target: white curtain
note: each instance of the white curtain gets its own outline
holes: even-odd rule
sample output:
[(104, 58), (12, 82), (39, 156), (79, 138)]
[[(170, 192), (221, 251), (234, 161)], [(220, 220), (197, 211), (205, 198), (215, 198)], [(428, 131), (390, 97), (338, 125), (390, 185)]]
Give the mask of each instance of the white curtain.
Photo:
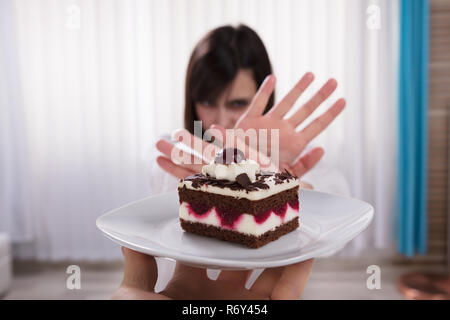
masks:
[(28, 186), (30, 161), (28, 152), (27, 141), (23, 119), (24, 112), (21, 94), (14, 25), (12, 18), (12, 6), (10, 1), (0, 1), (0, 231), (9, 231), (9, 236), (15, 241), (26, 241), (32, 238), (31, 222), (29, 190)]
[[(347, 178), (354, 196), (371, 202), (376, 207), (376, 216), (371, 228), (348, 247), (347, 253), (357, 254), (374, 247), (385, 248), (391, 244), (390, 230), (392, 226), (395, 166), (395, 102), (397, 1), (325, 0), (237, 0), (233, 1), (185, 0), (11, 0), (7, 21), (2, 21), (0, 32), (15, 31), (11, 36), (2, 38), (2, 44), (15, 52), (7, 55), (0, 49), (0, 66), (11, 68), (12, 78), (0, 72), (0, 92), (8, 91), (8, 97), (0, 100), (2, 132), (0, 175), (8, 174), (9, 179), (2, 179), (0, 229), (17, 235), (16, 255), (20, 257), (55, 260), (68, 259), (107, 259), (120, 257), (120, 251), (116, 245), (104, 238), (95, 227), (95, 219), (103, 212), (148, 194), (148, 155), (156, 138), (182, 125), (184, 76), (190, 51), (204, 33), (218, 25), (242, 22), (252, 27), (259, 33), (266, 45), (278, 78), (277, 93), (280, 98), (305, 71), (313, 71), (317, 78), (308, 94), (312, 93), (329, 77), (335, 77), (340, 85), (333, 97), (344, 96), (347, 100), (347, 108), (339, 119), (314, 142), (325, 147), (327, 160), (334, 162)], [(377, 7), (381, 18), (377, 26)], [(323, 112), (328, 103), (315, 113)]]

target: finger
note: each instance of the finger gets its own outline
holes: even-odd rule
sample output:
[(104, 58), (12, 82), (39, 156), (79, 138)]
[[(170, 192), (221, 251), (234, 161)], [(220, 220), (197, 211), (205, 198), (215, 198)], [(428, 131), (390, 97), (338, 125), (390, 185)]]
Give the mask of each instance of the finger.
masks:
[(193, 276), (194, 277), (198, 277), (201, 279), (205, 278), (206, 280), (207, 278), (207, 269), (198, 267), (194, 267), (178, 262), (177, 261), (174, 273), (174, 277), (182, 279), (186, 279), (187, 281), (191, 281)]
[[(199, 172), (201, 170), (202, 164), (204, 164), (203, 160), (193, 155), (187, 151), (181, 150), (180, 148), (176, 147), (171, 143), (165, 140), (159, 140), (156, 144), (157, 149), (162, 153), (175, 164), (195, 172)], [(177, 164), (175, 161), (181, 162)]]
[(275, 116), (279, 118), (283, 118), (286, 113), (290, 110), (302, 93), (304, 92), (314, 79), (314, 75), (310, 72), (307, 72), (288, 93), (275, 107), (270, 110), (268, 114)]
[(286, 300), (299, 299), (303, 292), (309, 277), (312, 267), (314, 259), (310, 259), (305, 261), (284, 267), (282, 274), (275, 286), (271, 294), (271, 299), (278, 300)]
[(200, 158), (194, 155), (191, 149), (189, 148), (182, 149), (182, 146), (179, 147), (170, 142), (166, 140), (159, 140), (156, 144), (156, 148), (167, 157), (171, 159), (175, 164), (175, 161), (181, 162), (183, 163), (176, 163), (181, 165), (198, 164), (202, 164), (204, 161)]
[(219, 276), (216, 281), (224, 281), (229, 283), (233, 283), (239, 286), (245, 286), (246, 283), (251, 274), (252, 270), (244, 270), (236, 271), (226, 270), (222, 270), (219, 275)]
[(202, 171), (193, 171), (185, 168), (179, 165), (174, 164), (170, 159), (160, 156), (156, 158), (157, 162), (157, 163), (162, 169), (178, 179), (183, 179), (193, 174)]
[(179, 280), (171, 280), (165, 290), (161, 292), (163, 294), (174, 299), (189, 300), (259, 300), (268, 299), (268, 296), (261, 296), (243, 288), (239, 288), (233, 283), (221, 282), (208, 279), (204, 280), (198, 279), (192, 278), (183, 282)]
[(327, 111), (312, 122), (301, 131), (300, 132), (307, 143), (320, 134), (339, 114), (344, 108), (346, 103), (344, 99), (340, 99), (334, 103)]
[(300, 187), (301, 189), (305, 189), (314, 190), (314, 189), (313, 185), (309, 183), (304, 181), (300, 181)]
[(307, 173), (310, 170), (318, 163), (323, 156), (324, 155), (324, 151), (322, 148), (318, 147), (313, 149), (301, 157), (301, 158), (294, 162), (294, 164), (291, 168), (292, 172), (298, 177), (300, 177)]
[(163, 295), (152, 292), (144, 291), (139, 289), (126, 287), (125, 286), (121, 286), (113, 295), (111, 298), (113, 300), (171, 300), (170, 298)]
[[(199, 157), (201, 156), (204, 162), (210, 162), (214, 157), (213, 155), (220, 150), (220, 147), (215, 145), (196, 136), (191, 134), (190, 132), (185, 129), (179, 129), (173, 132), (173, 138), (194, 151), (192, 153)], [(209, 133), (218, 133), (216, 132), (210, 132)]]
[(158, 274), (157, 269), (157, 265), (154, 257), (149, 255), (144, 254), (127, 248), (122, 246), (122, 251), (125, 261), (124, 276), (122, 284), (124, 286), (139, 289), (141, 290), (153, 292), (157, 280)]
[(334, 79), (329, 79), (321, 88), (316, 94), (287, 120), (293, 124), (291, 125), (297, 126), (303, 122), (318, 106), (322, 103), (333, 93), (337, 86), (337, 81)]
[(255, 293), (265, 296), (270, 297), (271, 294), (281, 276), (283, 271), (283, 267), (279, 267), (277, 268), (269, 268), (264, 270), (256, 280), (251, 287), (250, 290)]
[(209, 297), (208, 292), (205, 292), (205, 289), (210, 289), (207, 284), (214, 282), (207, 277), (207, 270), (203, 268), (189, 266), (177, 261), (173, 275), (164, 290), (160, 292), (160, 293), (173, 299), (190, 299), (194, 300), (203, 297)]
[(253, 98), (248, 110), (245, 113), (243, 117), (250, 117), (261, 116), (263, 113), (269, 100), (272, 93), (274, 91), (276, 79), (274, 75), (268, 75)]
[(235, 147), (239, 149), (244, 152), (246, 159), (250, 159), (256, 161), (260, 166), (261, 170), (272, 171), (278, 171), (278, 167), (272, 161), (271, 157), (267, 156), (264, 152), (260, 151), (262, 149), (258, 149), (258, 145), (250, 144), (246, 143), (245, 136), (238, 135), (233, 136), (233, 139), (228, 138), (226, 145), (228, 147)]

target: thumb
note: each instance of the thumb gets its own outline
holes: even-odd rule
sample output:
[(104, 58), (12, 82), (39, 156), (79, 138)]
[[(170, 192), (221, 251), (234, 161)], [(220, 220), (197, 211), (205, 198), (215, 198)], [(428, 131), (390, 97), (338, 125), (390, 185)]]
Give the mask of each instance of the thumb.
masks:
[(313, 168), (320, 160), (323, 156), (324, 155), (324, 151), (321, 147), (316, 147), (304, 155), (302, 155), (300, 159), (296, 160), (292, 167), (291, 168), (295, 175), (299, 177), (303, 176), (305, 174)]
[(127, 248), (122, 246), (122, 251), (125, 261), (124, 276), (122, 284), (124, 286), (140, 289), (141, 290), (153, 292), (157, 279), (158, 274), (156, 261), (154, 257), (149, 255), (144, 254)]

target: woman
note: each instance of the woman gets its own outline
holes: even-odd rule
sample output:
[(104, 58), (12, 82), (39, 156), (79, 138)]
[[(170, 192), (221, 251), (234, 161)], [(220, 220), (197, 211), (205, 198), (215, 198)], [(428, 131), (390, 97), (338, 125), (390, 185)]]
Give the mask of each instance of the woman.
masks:
[[(327, 175), (324, 180), (323, 169), (317, 178), (310, 171), (319, 161), (323, 155), (323, 149), (308, 147), (309, 142), (324, 130), (344, 108), (346, 102), (342, 99), (337, 100), (324, 114), (300, 131), (295, 130), (317, 107), (331, 95), (337, 85), (334, 79), (327, 81), (317, 93), (297, 111), (287, 118), (286, 113), (291, 109), (298, 98), (313, 80), (314, 76), (310, 73), (305, 74), (287, 95), (274, 108), (274, 95), (275, 79), (267, 52), (259, 36), (251, 28), (241, 25), (236, 27), (226, 26), (212, 30), (197, 44), (190, 58), (186, 77), (185, 96), (185, 128), (190, 134), (194, 135), (194, 121), (201, 120), (204, 128), (214, 128), (220, 132), (232, 128), (279, 129), (279, 167), (291, 171), (310, 183), (305, 185), (324, 191), (347, 193), (345, 181), (337, 172), (327, 168)], [(221, 272), (216, 282), (207, 278), (205, 270), (177, 264), (175, 272), (172, 278), (174, 264), (166, 260), (159, 260), (157, 271), (154, 258), (124, 248), (125, 272), (123, 284), (115, 294), (115, 298), (149, 298), (153, 299), (176, 298), (271, 298), (290, 299), (299, 298), (307, 280), (312, 264), (311, 260), (282, 268), (266, 269), (254, 283), (250, 290), (243, 289), (250, 275), (249, 271), (229, 271)], [(177, 164), (170, 158), (174, 148), (188, 150), (180, 144), (175, 144), (165, 139), (160, 139), (156, 145), (162, 155), (157, 156), (151, 171), (151, 182), (152, 194), (176, 189), (178, 180), (200, 170), (201, 165)], [(160, 289), (165, 289), (162, 294), (156, 294), (154, 288), (159, 271), (160, 275), (158, 284)], [(202, 163), (210, 159), (201, 159)]]
[[(263, 43), (257, 34), (247, 26), (240, 25), (236, 27), (228, 26), (220, 27), (209, 32), (195, 47), (191, 55), (187, 70), (185, 90), (185, 129), (194, 135), (194, 121), (201, 120), (204, 128), (209, 128), (213, 125), (223, 128), (273, 128), (280, 129), (280, 162), (283, 168), (292, 166), (295, 159), (302, 152), (311, 151), (315, 157), (323, 155), (323, 149), (306, 146), (306, 142), (310, 141), (324, 129), (344, 107), (345, 101), (340, 99), (321, 117), (308, 127), (307, 135), (300, 136), (295, 130), (313, 111), (333, 93), (338, 83), (333, 79), (328, 80), (318, 92), (294, 114), (287, 119), (281, 119), (290, 109), (300, 95), (313, 80), (314, 76), (310, 73), (305, 74), (301, 79), (279, 104), (277, 110), (273, 109), (275, 79), (272, 75), (272, 67), (266, 50)], [(198, 170), (188, 170), (184, 167), (175, 165), (170, 159), (173, 144), (165, 140), (171, 140), (168, 136), (156, 143), (157, 148), (164, 156), (155, 153), (151, 162), (150, 185), (152, 194), (165, 192), (176, 188), (178, 180)], [(344, 178), (333, 168), (325, 164), (301, 177), (317, 190), (335, 193), (348, 193), (348, 188)], [(262, 92), (268, 91), (267, 103), (262, 103), (260, 114), (244, 117), (259, 87)], [(315, 127), (319, 123), (324, 123), (319, 127)], [(267, 77), (265, 85), (261, 85)]]

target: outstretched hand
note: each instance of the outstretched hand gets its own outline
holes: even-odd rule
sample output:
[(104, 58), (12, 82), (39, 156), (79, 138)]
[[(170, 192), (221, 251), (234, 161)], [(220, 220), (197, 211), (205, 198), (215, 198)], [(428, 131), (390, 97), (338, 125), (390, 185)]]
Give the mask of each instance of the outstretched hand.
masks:
[[(251, 128), (268, 129), (269, 134), (271, 129), (279, 129), (279, 156), (281, 169), (297, 166), (302, 166), (303, 162), (295, 161), (308, 144), (316, 137), (328, 127), (330, 123), (334, 120), (345, 107), (345, 100), (341, 98), (336, 101), (329, 109), (301, 130), (296, 130), (323, 102), (327, 100), (337, 87), (337, 81), (334, 79), (330, 79), (304, 104), (290, 116), (286, 116), (289, 111), (293, 108), (295, 103), (298, 99), (314, 80), (314, 75), (309, 72), (304, 75), (279, 103), (269, 110), (268, 114), (263, 114), (267, 104), (274, 89), (276, 80), (275, 76), (269, 75), (265, 80), (254, 97), (248, 109), (236, 123), (235, 128), (240, 128), (246, 130)], [(323, 154), (323, 149), (319, 148), (315, 148), (311, 150), (313, 159), (320, 159)], [(270, 135), (268, 135), (266, 145), (270, 145)], [(303, 172), (302, 167), (296, 170)]]
[[(159, 140), (156, 145), (157, 148), (163, 155), (157, 157), (157, 163), (162, 169), (179, 179), (192, 175), (201, 171), (203, 165), (208, 163), (213, 160), (214, 154), (220, 150), (220, 148), (211, 143), (204, 141), (197, 137), (191, 134), (186, 129), (180, 129), (177, 134), (189, 137), (190, 145), (184, 148), (185, 141), (182, 142), (183, 146), (174, 144), (165, 140)], [(294, 162), (292, 166), (285, 165), (280, 168), (271, 163), (269, 158), (264, 154), (253, 149), (257, 157), (251, 160), (257, 161), (263, 159), (265, 164), (262, 169), (272, 171), (281, 171), (285, 169), (299, 177), (303, 176), (307, 172), (320, 160), (324, 153), (322, 148), (315, 148), (302, 156)], [(193, 153), (195, 141), (203, 145), (203, 149), (211, 151), (198, 156)], [(181, 158), (187, 159), (187, 162), (175, 162), (171, 154), (177, 154)], [(226, 130), (217, 126), (212, 126), (215, 130), (224, 131)], [(253, 152), (249, 151), (251, 147), (247, 145), (245, 150), (247, 154)]]
[(216, 281), (209, 279), (206, 273), (206, 269), (187, 266), (177, 262), (173, 277), (163, 291), (155, 294), (154, 289), (158, 276), (157, 265), (154, 257), (122, 247), (122, 251), (125, 259), (125, 266), (123, 282), (112, 298), (117, 299), (147, 299), (154, 300), (177, 299), (188, 299), (197, 300), (201, 299), (216, 300), (228, 299), (233, 300), (258, 299), (281, 299), (285, 300), (300, 299), (311, 271), (313, 259), (283, 267), (265, 269), (249, 289), (244, 288), (252, 270), (236, 271), (222, 271)]
[[(271, 75), (267, 77), (254, 97), (248, 109), (237, 122), (235, 128), (246, 129), (269, 129), (279, 129), (279, 165), (277, 169), (282, 170), (286, 169), (300, 178), (314, 167), (320, 160), (324, 154), (324, 150), (319, 147), (314, 148), (304, 155), (300, 155), (311, 140), (323, 132), (345, 107), (345, 99), (339, 99), (324, 113), (301, 130), (296, 130), (332, 93), (337, 88), (337, 82), (333, 79), (328, 80), (317, 93), (289, 117), (285, 116), (293, 107), (296, 101), (314, 79), (313, 73), (306, 73), (281, 101), (270, 110), (267, 114), (263, 115), (264, 110), (275, 87), (275, 77)], [(202, 165), (211, 161), (211, 156), (203, 154), (195, 165), (193, 160), (188, 163), (175, 163), (171, 157), (173, 149), (178, 147), (165, 140), (159, 140), (156, 145), (157, 149), (164, 155), (157, 157), (157, 163), (163, 170), (180, 179), (201, 171)], [(200, 139), (191, 135), (191, 142), (188, 147), (193, 148), (194, 141)], [(225, 129), (214, 125), (210, 129), (220, 130), (224, 136)], [(266, 143), (270, 151), (270, 134)], [(206, 147), (211, 144), (201, 140), (202, 145)], [(190, 154), (189, 159), (193, 159), (197, 157)], [(185, 129), (185, 134), (190, 135)], [(177, 150), (181, 153), (186, 152)]]

